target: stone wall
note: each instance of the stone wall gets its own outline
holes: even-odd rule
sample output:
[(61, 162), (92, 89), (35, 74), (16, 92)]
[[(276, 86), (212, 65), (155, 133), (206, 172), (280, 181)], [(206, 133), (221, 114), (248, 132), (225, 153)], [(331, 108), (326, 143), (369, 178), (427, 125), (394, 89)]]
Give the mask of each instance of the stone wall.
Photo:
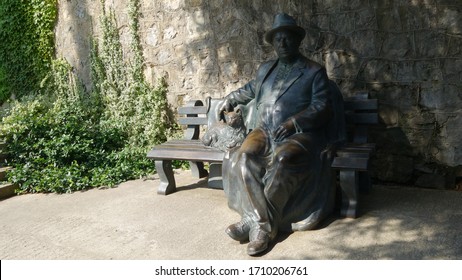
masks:
[[(374, 162), (375, 177), (381, 180), (442, 187), (454, 184), (462, 163), (462, 24), (462, 2), (458, 0), (344, 0), (302, 0), (298, 1), (258, 0), (213, 1), (197, 0), (141, 0), (141, 36), (146, 63), (145, 76), (152, 82), (165, 75), (169, 84), (169, 101), (174, 108), (190, 99), (203, 99), (207, 96), (222, 97), (232, 90), (245, 84), (252, 77), (260, 63), (274, 56), (271, 47), (263, 42), (263, 34), (271, 26), (275, 13), (282, 11), (292, 14), (309, 33), (302, 46), (302, 53), (326, 66), (330, 78), (337, 82), (346, 95), (359, 90), (368, 90), (372, 96), (379, 99), (381, 125), (374, 129), (372, 135), (378, 145), (377, 156)], [(65, 56), (89, 88), (89, 55), (90, 35), (98, 37), (99, 0), (59, 0), (59, 18), (56, 30), (58, 56)], [(106, 6), (115, 10), (128, 57), (127, 0), (106, 0)]]

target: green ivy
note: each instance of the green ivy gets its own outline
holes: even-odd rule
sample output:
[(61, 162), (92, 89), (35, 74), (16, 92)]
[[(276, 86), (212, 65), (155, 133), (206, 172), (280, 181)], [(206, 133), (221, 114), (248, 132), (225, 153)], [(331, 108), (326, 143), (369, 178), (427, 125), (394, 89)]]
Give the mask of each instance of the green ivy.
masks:
[(112, 186), (126, 180), (137, 178), (154, 172), (154, 163), (146, 158), (146, 153), (153, 145), (165, 140), (178, 132), (167, 102), (167, 85), (164, 79), (160, 79), (155, 87), (144, 80), (142, 51), (138, 34), (139, 0), (130, 0), (129, 7), (132, 60), (124, 59), (115, 16), (112, 10), (106, 11), (104, 0), (101, 0), (101, 7), (103, 12), (101, 17), (102, 37), (98, 40), (93, 40), (91, 55), (91, 72), (93, 87), (92, 92), (85, 92), (80, 82), (74, 74), (70, 65), (64, 60), (51, 60), (49, 70), (39, 84), (40, 90), (33, 94), (24, 95), (19, 101), (14, 101), (0, 125), (0, 136), (6, 139), (11, 156), (11, 163), (14, 167), (8, 178), (19, 185), (19, 192), (70, 192), (100, 186)]
[(57, 0), (1, 0), (0, 5), (0, 45), (0, 104), (6, 100), (13, 94), (19, 97), (26, 95), (39, 89), (39, 83), (50, 69), (52, 60), (54, 53), (54, 35), (53, 31), (57, 15)]

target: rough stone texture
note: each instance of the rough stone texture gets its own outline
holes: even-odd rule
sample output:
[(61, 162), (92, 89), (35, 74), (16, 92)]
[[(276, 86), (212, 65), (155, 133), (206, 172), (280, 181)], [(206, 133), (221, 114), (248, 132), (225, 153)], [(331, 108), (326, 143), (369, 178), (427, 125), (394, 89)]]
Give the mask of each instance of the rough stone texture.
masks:
[[(142, 0), (141, 37), (146, 64), (145, 74), (149, 81), (154, 82), (163, 75), (169, 83), (169, 102), (176, 107), (191, 99), (203, 99), (208, 96), (221, 97), (250, 80), (260, 63), (274, 56), (271, 47), (263, 42), (263, 34), (271, 26), (274, 14), (284, 11), (298, 18), (300, 24), (308, 30), (308, 35), (302, 46), (303, 53), (326, 66), (329, 76), (338, 83), (346, 95), (359, 90), (369, 90), (372, 96), (379, 99), (381, 126), (376, 128), (375, 135), (377, 141), (391, 129), (400, 131), (412, 150), (411, 155), (407, 146), (402, 149), (400, 141), (378, 145), (378, 154), (386, 154), (386, 157), (378, 157), (377, 177), (383, 180), (394, 180), (406, 173), (407, 181), (411, 180), (413, 171), (411, 162), (432, 163), (453, 167), (462, 166), (461, 131), (462, 123), (462, 2), (458, 0), (439, 1), (435, 0), (397, 0), (393, 1), (367, 0), (336, 1), (332, 0), (285, 1), (267, 0), (241, 1), (213, 1), (191, 0), (157, 1)], [(56, 30), (58, 55), (66, 57), (75, 67), (83, 81), (90, 87), (89, 76), (89, 56), (90, 34), (98, 35), (99, 0), (84, 0), (80, 1), (59, 1), (59, 18)], [(115, 9), (121, 34), (128, 58), (127, 0), (107, 0), (107, 6)], [(402, 158), (406, 158), (401, 175), (382, 168), (400, 162)]]

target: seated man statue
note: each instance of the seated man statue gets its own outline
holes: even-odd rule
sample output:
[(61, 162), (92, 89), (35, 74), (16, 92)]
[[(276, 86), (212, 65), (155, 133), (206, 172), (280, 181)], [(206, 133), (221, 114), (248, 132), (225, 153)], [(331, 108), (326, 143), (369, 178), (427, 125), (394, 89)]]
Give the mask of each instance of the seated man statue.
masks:
[(321, 220), (332, 212), (334, 199), (334, 186), (326, 151), (328, 142), (328, 126), (334, 114), (326, 69), (302, 55), (299, 51), (300, 45), (305, 36), (305, 30), (297, 24), (291, 16), (282, 13), (276, 15), (272, 29), (265, 34), (265, 40), (272, 44), (277, 54), (278, 59), (263, 63), (258, 70), (255, 79), (225, 97), (218, 109), (219, 114), (231, 111), (238, 105), (249, 105), (251, 117), (250, 132), (240, 147), (232, 149), (226, 153), (223, 165), (223, 185), (228, 201), (229, 207), (241, 214), (241, 220), (226, 229), (226, 233), (232, 238), (238, 241), (249, 241), (247, 251), (248, 255), (256, 255), (266, 250), (279, 231), (309, 230), (315, 228)]

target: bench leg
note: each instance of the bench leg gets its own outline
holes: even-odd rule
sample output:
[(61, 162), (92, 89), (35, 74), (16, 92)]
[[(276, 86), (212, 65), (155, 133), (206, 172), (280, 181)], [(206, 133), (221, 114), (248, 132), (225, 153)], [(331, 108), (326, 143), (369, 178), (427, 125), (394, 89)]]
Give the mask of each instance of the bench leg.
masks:
[(358, 191), (359, 184), (358, 175), (358, 171), (348, 171), (340, 170), (340, 185), (342, 193), (342, 198), (341, 215), (350, 218), (357, 218)]
[(371, 179), (369, 172), (360, 172), (359, 175), (359, 191), (362, 193), (369, 193), (372, 188), (372, 184)]
[(162, 160), (160, 161), (155, 161), (155, 166), (158, 174), (160, 178), (160, 185), (159, 185), (157, 193), (163, 195), (167, 195), (176, 191), (176, 185), (172, 167), (172, 161), (168, 160)]
[(191, 171), (193, 176), (197, 178), (203, 178), (208, 176), (208, 174), (207, 170), (204, 169), (204, 165), (203, 162), (199, 162), (189, 161)]
[(222, 174), (222, 164), (220, 163), (210, 163), (209, 169), (210, 173), (208, 180), (208, 187), (210, 188), (219, 189), (223, 189)]

